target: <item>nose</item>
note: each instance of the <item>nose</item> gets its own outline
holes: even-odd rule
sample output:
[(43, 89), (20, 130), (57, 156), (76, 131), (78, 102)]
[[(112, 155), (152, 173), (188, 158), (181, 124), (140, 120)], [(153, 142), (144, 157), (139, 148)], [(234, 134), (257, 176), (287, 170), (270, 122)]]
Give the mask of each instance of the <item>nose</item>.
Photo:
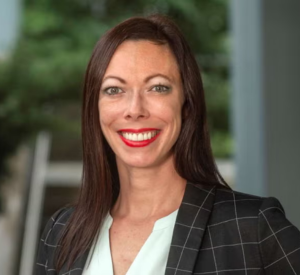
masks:
[(149, 117), (149, 112), (146, 106), (145, 100), (141, 94), (139, 93), (133, 93), (128, 99), (127, 106), (125, 111), (124, 114), (125, 119), (130, 120), (138, 120), (140, 119)]

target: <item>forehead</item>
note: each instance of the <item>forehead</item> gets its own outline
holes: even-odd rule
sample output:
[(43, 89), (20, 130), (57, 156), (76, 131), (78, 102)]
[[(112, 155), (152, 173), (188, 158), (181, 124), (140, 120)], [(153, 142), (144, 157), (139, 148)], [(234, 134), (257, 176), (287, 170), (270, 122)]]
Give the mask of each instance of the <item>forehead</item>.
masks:
[(176, 79), (180, 78), (180, 74), (177, 62), (175, 57), (169, 46), (167, 44), (159, 45), (151, 41), (145, 40), (141, 40), (135, 41), (129, 40), (122, 43), (117, 49), (112, 57), (104, 76), (112, 74), (130, 78), (135, 77), (146, 77), (147, 75), (159, 73), (168, 75), (172, 79)]

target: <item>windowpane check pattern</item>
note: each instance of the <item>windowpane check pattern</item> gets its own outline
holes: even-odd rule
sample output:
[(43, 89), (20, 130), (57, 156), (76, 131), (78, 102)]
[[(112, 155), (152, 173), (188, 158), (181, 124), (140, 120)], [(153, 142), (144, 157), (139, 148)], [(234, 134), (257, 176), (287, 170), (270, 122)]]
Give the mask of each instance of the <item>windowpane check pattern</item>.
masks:
[[(300, 231), (286, 219), (283, 208), (278, 200), (274, 198), (263, 198), (232, 191), (225, 188), (209, 184), (196, 185), (188, 182), (182, 203), (179, 209), (173, 234), (165, 275), (207, 275), (256, 275), (260, 274), (273, 275), (300, 275)], [(55, 270), (53, 261), (54, 253), (63, 229), (73, 211), (73, 208), (64, 208), (57, 212), (48, 223), (41, 238), (36, 267), (36, 275), (81, 275), (88, 255), (88, 251), (74, 263), (69, 271), (65, 267), (59, 273)]]

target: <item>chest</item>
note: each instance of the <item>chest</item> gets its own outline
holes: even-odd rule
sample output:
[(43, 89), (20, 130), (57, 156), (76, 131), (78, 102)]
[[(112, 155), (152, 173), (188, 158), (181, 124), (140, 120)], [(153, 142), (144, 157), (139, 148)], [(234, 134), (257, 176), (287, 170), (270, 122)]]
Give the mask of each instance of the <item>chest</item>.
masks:
[(167, 216), (156, 220), (148, 220), (141, 224), (121, 222), (120, 220), (113, 220), (109, 215), (106, 219), (95, 243), (88, 256), (89, 265), (85, 266), (84, 271), (82, 275), (93, 275), (97, 274), (114, 275), (140, 275), (142, 270), (144, 275), (164, 275), (166, 271), (166, 266), (169, 255), (177, 210)]
[(128, 270), (132, 264), (139, 252), (149, 237), (151, 233), (153, 228), (153, 224), (152, 222), (144, 224), (134, 224), (129, 225), (125, 223), (119, 222), (113, 222), (113, 223), (109, 231), (110, 246), (114, 275), (125, 275)]

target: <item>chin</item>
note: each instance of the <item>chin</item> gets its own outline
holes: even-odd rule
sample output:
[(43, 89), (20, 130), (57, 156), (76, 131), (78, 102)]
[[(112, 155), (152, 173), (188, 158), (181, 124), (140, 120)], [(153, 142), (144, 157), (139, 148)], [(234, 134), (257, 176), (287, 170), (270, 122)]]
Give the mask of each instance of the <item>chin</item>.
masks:
[(123, 158), (117, 157), (117, 162), (122, 165), (134, 168), (153, 168), (162, 165), (168, 160), (171, 155), (159, 156), (145, 156), (145, 154), (138, 155), (134, 156), (132, 153), (132, 155), (124, 157)]
[(158, 161), (147, 159), (143, 158), (143, 159), (136, 158), (138, 159), (129, 159), (131, 160), (125, 159), (121, 159), (120, 162), (121, 163), (126, 166), (134, 168), (148, 168), (153, 167), (157, 165)]

